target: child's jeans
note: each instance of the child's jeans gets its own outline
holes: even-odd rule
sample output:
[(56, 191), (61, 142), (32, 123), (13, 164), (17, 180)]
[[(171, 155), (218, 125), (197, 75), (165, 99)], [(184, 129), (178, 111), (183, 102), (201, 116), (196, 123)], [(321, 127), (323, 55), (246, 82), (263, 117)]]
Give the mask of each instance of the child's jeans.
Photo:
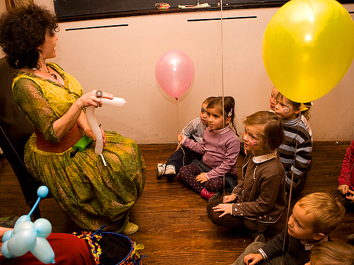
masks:
[(199, 160), (202, 159), (202, 154), (193, 151), (186, 147), (181, 146), (181, 147), (172, 154), (169, 158), (166, 164), (167, 165), (173, 165), (175, 168), (176, 174), (178, 174), (180, 170), (180, 168), (186, 165), (188, 165), (195, 159)]

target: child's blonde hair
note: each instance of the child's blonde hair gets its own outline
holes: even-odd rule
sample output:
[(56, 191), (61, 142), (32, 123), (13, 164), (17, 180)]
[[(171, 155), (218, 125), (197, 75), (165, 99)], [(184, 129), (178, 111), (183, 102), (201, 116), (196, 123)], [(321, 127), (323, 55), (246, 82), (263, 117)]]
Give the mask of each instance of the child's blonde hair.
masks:
[(338, 242), (332, 242), (324, 242), (317, 244), (312, 248), (311, 253), (311, 265), (354, 265), (354, 246), (350, 245), (346, 243)]
[(244, 123), (246, 125), (264, 125), (264, 130), (262, 134), (262, 138), (264, 139), (264, 150), (268, 152), (274, 151), (284, 142), (285, 138), (282, 124), (281, 119), (277, 117), (277, 115), (271, 112), (267, 111), (259, 111), (245, 118)]
[(288, 100), (289, 104), (292, 106), (295, 111), (300, 110), (301, 114), (308, 120), (310, 119), (310, 109), (312, 106), (312, 102), (302, 103), (295, 102), (287, 98), (279, 92), (278, 93), (276, 97), (277, 102), (283, 102), (287, 100)]
[(300, 199), (296, 204), (300, 207), (305, 209), (307, 214), (313, 218), (312, 226), (315, 233), (323, 233), (327, 235), (335, 229), (341, 221), (345, 213), (345, 209), (343, 205), (334, 198), (331, 194), (323, 192), (315, 192), (307, 195)]
[(227, 118), (225, 117), (230, 117), (230, 122), (237, 135), (238, 135), (236, 127), (234, 122), (235, 116), (235, 101), (233, 97), (229, 96), (224, 96), (226, 97), (216, 97), (210, 101), (207, 107), (208, 108), (217, 108), (224, 117), (225, 120)]

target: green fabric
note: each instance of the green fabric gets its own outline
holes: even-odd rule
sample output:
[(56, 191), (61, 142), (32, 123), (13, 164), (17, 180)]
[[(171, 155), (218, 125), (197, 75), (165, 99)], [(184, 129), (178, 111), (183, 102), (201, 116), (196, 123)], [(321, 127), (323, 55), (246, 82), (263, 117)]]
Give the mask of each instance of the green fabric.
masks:
[[(132, 140), (112, 131), (106, 131), (106, 144), (102, 154), (107, 164), (105, 168), (100, 156), (96, 155), (94, 151), (95, 144), (94, 142), (83, 151), (76, 154), (74, 158), (70, 157), (72, 147), (62, 153), (54, 153), (38, 150), (36, 144), (36, 134), (32, 135), (25, 147), (25, 164), (34, 177), (49, 188), (50, 192), (64, 211), (84, 230), (96, 230), (103, 225), (107, 225), (107, 230), (122, 232), (128, 221), (128, 211), (143, 192), (146, 176), (146, 169), (144, 161), (137, 144)], [(71, 76), (62, 70), (59, 66), (52, 64), (47, 64), (58, 72), (64, 80), (66, 86), (61, 86), (56, 83), (29, 73), (20, 72), (15, 78), (13, 84), (14, 97), (21, 109), (25, 112), (29, 119), (43, 134), (48, 141), (59, 142), (54, 132), (52, 124), (65, 113), (76, 99), (83, 94), (81, 85)]]

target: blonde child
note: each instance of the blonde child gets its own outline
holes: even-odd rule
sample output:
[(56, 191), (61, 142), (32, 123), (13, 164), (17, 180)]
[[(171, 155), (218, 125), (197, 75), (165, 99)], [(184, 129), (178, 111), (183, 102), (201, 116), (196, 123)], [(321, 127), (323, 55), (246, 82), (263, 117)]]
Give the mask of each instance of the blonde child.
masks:
[(298, 201), (294, 206), (292, 214), (289, 219), (287, 228), (281, 233), (265, 244), (266, 243), (256, 241), (249, 245), (232, 265), (241, 265), (245, 264), (249, 265), (260, 264), (264, 265), (267, 264), (278, 265), (282, 264), (293, 265), (303, 265), (310, 260), (310, 251), (317, 243), (328, 241), (329, 235), (338, 225), (341, 221), (345, 213), (345, 208), (328, 193), (319, 192), (307, 195)]
[(247, 227), (252, 233), (253, 237), (259, 236), (278, 221), (286, 206), (285, 183), (284, 184), (285, 172), (279, 157), (277, 153), (277, 149), (284, 139), (283, 127), (281, 121), (275, 114), (268, 111), (259, 111), (247, 117), (244, 122), (245, 126), (244, 138), (244, 147), (247, 153), (243, 163), (242, 172), (242, 177), (237, 186), (233, 190), (231, 195), (226, 196), (222, 199), (214, 201), (208, 203), (207, 211), (212, 222), (218, 225), (227, 227), (242, 228)]
[(223, 187), (223, 175), (230, 187), (235, 186), (237, 181), (237, 161), (239, 154), (240, 146), (238, 137), (236, 132), (231, 129), (230, 124), (235, 128), (234, 123), (234, 116), (235, 101), (233, 97), (217, 97), (210, 102), (207, 107), (208, 121), (209, 125), (205, 132), (201, 144), (193, 141), (181, 134), (177, 135), (179, 143), (188, 148), (203, 155), (202, 160), (195, 160), (189, 165), (182, 167), (177, 178), (185, 183), (204, 198), (209, 200), (212, 195)]
[(294, 102), (288, 99), (280, 93), (277, 94), (277, 104), (275, 108), (275, 114), (282, 119), (284, 128), (285, 142), (277, 149), (286, 172), (286, 190), (289, 194), (292, 177), (293, 177), (292, 197), (294, 196), (304, 187), (307, 174), (311, 167), (312, 157), (312, 132), (307, 129), (303, 119), (309, 119), (309, 110), (311, 106), (311, 103), (300, 103)]
[[(277, 97), (279, 92), (277, 88), (273, 87), (272, 90), (269, 100), (270, 106), (270, 110), (271, 112), (275, 112), (275, 108), (277, 104)], [(306, 129), (309, 133), (311, 135), (311, 139), (313, 143), (313, 138), (312, 131), (307, 119), (304, 115), (301, 115), (301, 119), (304, 124)], [(311, 104), (312, 106), (312, 103)]]
[(275, 87), (273, 87), (271, 93), (269, 100), (270, 106), (270, 111), (274, 112), (275, 110), (275, 108), (277, 104), (277, 96), (279, 92)]
[(304, 265), (354, 265), (354, 246), (345, 243), (339, 242), (325, 242), (315, 245), (311, 251), (311, 258), (309, 262)]
[[(181, 167), (185, 165), (189, 164), (195, 159), (201, 159), (202, 155), (195, 152), (187, 148), (178, 148), (181, 146), (178, 146), (176, 151), (170, 156), (166, 164), (162, 163), (157, 163), (157, 168), (156, 175), (158, 179), (165, 175), (174, 177), (178, 174)], [(200, 116), (194, 119), (185, 126), (182, 130), (181, 134), (195, 141), (200, 143), (202, 140), (204, 132), (208, 125), (207, 114), (206, 109), (210, 101), (216, 97), (209, 97), (204, 100), (201, 107)]]

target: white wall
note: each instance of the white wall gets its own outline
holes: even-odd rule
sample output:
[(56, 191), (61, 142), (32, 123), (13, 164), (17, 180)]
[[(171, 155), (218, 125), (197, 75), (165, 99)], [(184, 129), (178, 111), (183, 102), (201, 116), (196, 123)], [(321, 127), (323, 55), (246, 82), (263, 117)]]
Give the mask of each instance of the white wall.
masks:
[[(246, 116), (258, 110), (265, 110), (269, 108), (268, 100), (272, 86), (264, 68), (261, 51), (262, 37), (267, 24), (278, 8), (223, 11), (223, 18), (232, 17), (257, 16), (257, 19), (247, 19), (219, 20), (195, 22), (187, 22), (188, 19), (209, 18), (219, 18), (221, 13), (217, 11), (118, 18), (61, 23), (57, 48), (57, 57), (53, 60), (78, 79), (86, 92), (95, 89), (100, 89), (126, 99), (128, 103), (125, 107), (104, 107), (96, 111), (97, 120), (105, 130), (115, 130), (125, 136), (132, 138), (139, 144), (176, 142), (176, 135), (190, 120), (199, 115), (200, 103), (208, 96), (230, 95), (236, 98), (237, 126), (239, 131), (243, 130), (242, 121)], [(350, 70), (336, 88), (322, 98), (315, 101), (310, 122), (314, 133), (315, 140), (326, 140), (340, 141), (353, 139), (354, 108), (353, 103), (354, 66)], [(172, 49), (182, 50), (192, 58), (196, 69), (194, 81), (190, 89), (177, 101), (165, 93), (159, 86), (155, 78), (155, 64), (163, 53)], [(66, 31), (67, 29), (118, 24), (126, 24), (130, 26), (122, 27)], [(53, 1), (45, 0), (35, 0), (36, 3), (54, 9)], [(344, 6), (350, 11), (354, 11), (354, 4)]]

